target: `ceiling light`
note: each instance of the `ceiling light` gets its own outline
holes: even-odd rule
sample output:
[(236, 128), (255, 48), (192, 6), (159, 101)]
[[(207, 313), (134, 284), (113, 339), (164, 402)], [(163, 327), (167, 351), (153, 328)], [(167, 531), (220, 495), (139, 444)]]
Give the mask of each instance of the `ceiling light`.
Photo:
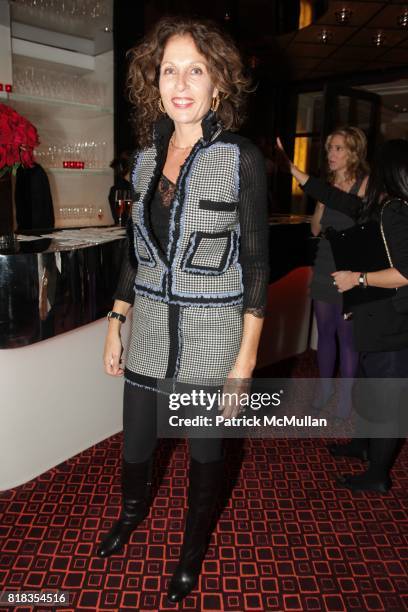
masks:
[(347, 7), (343, 7), (335, 12), (335, 17), (337, 22), (341, 24), (347, 24), (350, 22), (353, 11)]
[(372, 38), (372, 44), (378, 47), (383, 46), (385, 42), (386, 38), (383, 32), (382, 31), (378, 31)]
[(324, 29), (319, 33), (318, 38), (321, 43), (326, 44), (330, 41), (333, 36), (332, 32), (326, 29)]
[(404, 28), (408, 27), (408, 7), (405, 7), (405, 8), (402, 13), (398, 16), (397, 21), (397, 22), (400, 27)]

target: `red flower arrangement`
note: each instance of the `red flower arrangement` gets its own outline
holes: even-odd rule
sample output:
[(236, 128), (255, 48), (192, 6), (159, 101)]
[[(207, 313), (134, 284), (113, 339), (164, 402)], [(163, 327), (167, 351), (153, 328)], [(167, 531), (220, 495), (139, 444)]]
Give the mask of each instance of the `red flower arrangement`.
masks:
[(10, 170), (14, 175), (19, 165), (31, 168), (34, 164), (33, 153), (34, 148), (39, 144), (38, 134), (36, 128), (24, 117), (19, 114), (12, 108), (4, 104), (0, 104), (0, 178)]

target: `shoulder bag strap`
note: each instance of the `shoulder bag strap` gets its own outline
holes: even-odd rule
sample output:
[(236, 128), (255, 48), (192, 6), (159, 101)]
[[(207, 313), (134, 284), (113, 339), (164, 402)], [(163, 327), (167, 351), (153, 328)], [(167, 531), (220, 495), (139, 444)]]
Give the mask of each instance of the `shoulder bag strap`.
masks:
[(391, 198), (393, 199), (386, 200), (383, 204), (381, 208), (380, 219), (380, 229), (383, 241), (390, 267), (394, 267), (388, 245), (385, 236), (385, 234), (383, 226), (383, 213), (386, 206), (392, 202), (396, 200), (397, 200), (408, 206), (408, 202), (407, 201), (400, 198)]

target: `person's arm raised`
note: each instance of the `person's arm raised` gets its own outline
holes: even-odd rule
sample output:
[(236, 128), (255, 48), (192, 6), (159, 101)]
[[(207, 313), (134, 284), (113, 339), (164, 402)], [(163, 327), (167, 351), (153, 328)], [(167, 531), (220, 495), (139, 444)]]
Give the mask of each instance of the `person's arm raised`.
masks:
[(329, 207), (339, 211), (349, 216), (354, 219), (358, 217), (361, 207), (362, 201), (358, 196), (347, 193), (337, 188), (333, 187), (324, 181), (315, 177), (311, 176), (297, 168), (289, 158), (286, 153), (279, 138), (277, 140), (277, 148), (280, 158), (280, 165), (286, 168), (299, 183), (307, 194)]

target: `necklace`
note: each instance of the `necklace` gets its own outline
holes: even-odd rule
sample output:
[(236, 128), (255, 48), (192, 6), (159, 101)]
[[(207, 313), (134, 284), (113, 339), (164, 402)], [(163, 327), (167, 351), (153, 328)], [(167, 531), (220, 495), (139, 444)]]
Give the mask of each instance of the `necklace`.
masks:
[(173, 136), (170, 140), (170, 145), (174, 148), (178, 150), (184, 150), (191, 149), (194, 145), (195, 143), (191, 145), (184, 147), (180, 147), (175, 145), (174, 142), (174, 138)]

